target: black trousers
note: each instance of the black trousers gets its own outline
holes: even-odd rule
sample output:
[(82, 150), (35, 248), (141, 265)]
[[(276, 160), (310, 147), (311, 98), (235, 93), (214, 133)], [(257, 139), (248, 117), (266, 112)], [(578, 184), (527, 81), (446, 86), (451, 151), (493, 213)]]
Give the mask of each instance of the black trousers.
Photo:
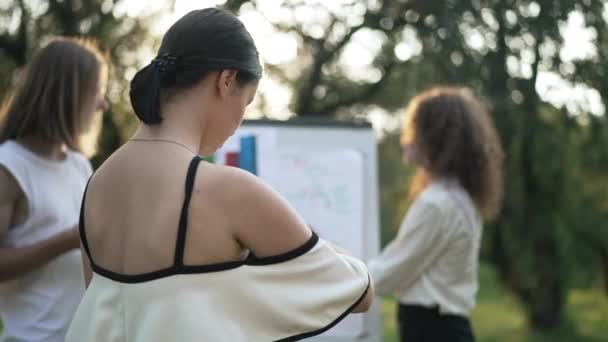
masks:
[(400, 337), (400, 342), (474, 342), (474, 337), (469, 320), (464, 316), (440, 314), (438, 307), (426, 307), (414, 305), (409, 305), (399, 304), (398, 317)]

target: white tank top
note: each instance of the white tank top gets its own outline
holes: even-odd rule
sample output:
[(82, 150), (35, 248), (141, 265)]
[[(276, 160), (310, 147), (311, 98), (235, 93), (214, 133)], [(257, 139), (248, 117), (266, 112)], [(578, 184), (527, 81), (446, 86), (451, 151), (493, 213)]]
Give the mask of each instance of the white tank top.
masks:
[[(91, 166), (84, 156), (74, 151), (69, 151), (63, 161), (53, 161), (39, 156), (14, 141), (6, 141), (0, 145), (0, 164), (8, 170), (15, 178), (27, 199), (27, 217), (24, 223), (9, 228), (8, 234), (0, 239), (1, 247), (22, 247), (37, 243), (78, 224), (79, 208), (86, 183), (92, 172)], [(0, 317), (4, 327), (0, 342), (31, 342), (35, 341), (56, 342), (63, 342), (70, 322), (84, 292), (84, 286), (80, 250), (73, 250), (54, 259), (44, 266), (16, 279), (0, 283)]]

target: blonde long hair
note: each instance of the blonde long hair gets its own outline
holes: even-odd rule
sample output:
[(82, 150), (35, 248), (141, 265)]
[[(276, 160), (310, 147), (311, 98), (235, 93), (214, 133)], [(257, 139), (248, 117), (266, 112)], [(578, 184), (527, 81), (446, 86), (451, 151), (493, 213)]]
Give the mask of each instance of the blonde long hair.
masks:
[(60, 142), (66, 144), (72, 150), (83, 152), (83, 136), (91, 128), (94, 118), (86, 117), (82, 114), (87, 102), (95, 99), (98, 85), (103, 74), (107, 72), (107, 58), (102, 54), (93, 41), (80, 38), (57, 37), (37, 53), (22, 73), (15, 90), (5, 103), (0, 113), (0, 143), (10, 139), (17, 139), (30, 134), (35, 134), (52, 142)]

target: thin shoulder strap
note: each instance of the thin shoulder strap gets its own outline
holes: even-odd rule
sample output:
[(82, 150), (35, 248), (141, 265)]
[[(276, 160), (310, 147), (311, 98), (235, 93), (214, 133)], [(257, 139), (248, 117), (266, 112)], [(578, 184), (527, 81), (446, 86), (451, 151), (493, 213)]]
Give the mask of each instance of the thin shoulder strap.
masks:
[(174, 266), (183, 266), (184, 253), (188, 221), (188, 211), (192, 193), (197, 169), (202, 158), (197, 156), (192, 159), (192, 160), (189, 166), (186, 179), (185, 188), (185, 194), (184, 201), (182, 206), (178, 228), (175, 251)]
[(94, 264), (90, 251), (88, 243), (86, 236), (85, 225), (84, 215), (85, 201), (88, 188), (90, 182), (92, 178), (92, 175), (88, 180), (84, 191), (82, 199), (80, 208), (79, 225), (79, 232), (82, 245), (88, 257), (91, 264)]

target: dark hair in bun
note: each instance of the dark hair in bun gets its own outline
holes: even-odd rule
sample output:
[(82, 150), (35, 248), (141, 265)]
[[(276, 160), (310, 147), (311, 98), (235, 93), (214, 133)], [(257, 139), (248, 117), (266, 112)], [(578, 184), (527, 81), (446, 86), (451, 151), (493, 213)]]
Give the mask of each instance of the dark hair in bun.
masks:
[(243, 84), (260, 79), (262, 75), (262, 68), (260, 64), (258, 52), (252, 38), (240, 20), (229, 12), (215, 8), (209, 8), (201, 10), (192, 11), (173, 24), (164, 36), (156, 58), (147, 66), (138, 71), (131, 82), (130, 93), (131, 104), (136, 114), (141, 121), (148, 125), (159, 124), (162, 120), (160, 113), (160, 99), (162, 90), (170, 89), (187, 89), (195, 85), (211, 71), (230, 69), (238, 71), (237, 80)]

